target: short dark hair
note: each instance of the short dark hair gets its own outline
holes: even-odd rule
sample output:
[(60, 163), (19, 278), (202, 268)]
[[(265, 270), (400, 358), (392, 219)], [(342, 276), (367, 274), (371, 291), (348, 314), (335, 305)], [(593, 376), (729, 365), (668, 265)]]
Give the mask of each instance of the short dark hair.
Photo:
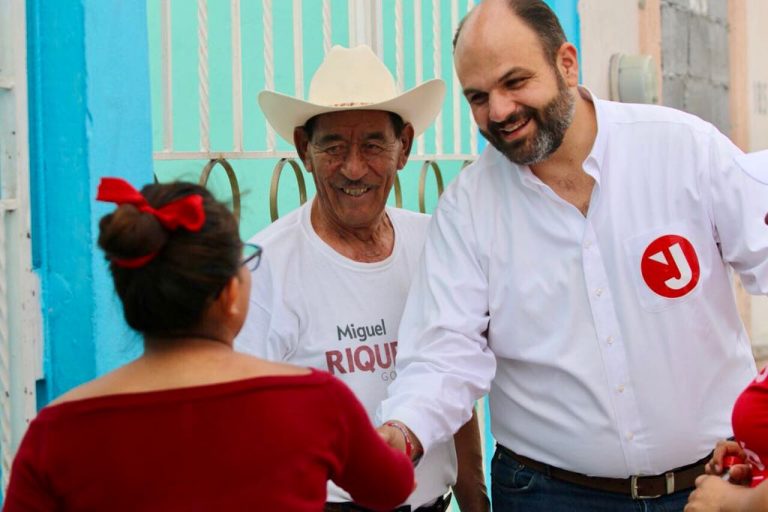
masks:
[[(511, 11), (536, 33), (542, 45), (545, 54), (551, 64), (555, 65), (557, 52), (563, 43), (567, 41), (564, 31), (554, 11), (542, 0), (507, 0), (506, 2)], [(462, 19), (456, 31), (453, 41), (453, 47), (455, 51), (458, 39), (465, 22), (472, 14), (471, 12)]]
[[(132, 205), (124, 204), (100, 220), (98, 245), (103, 249), (108, 260), (116, 291), (122, 302), (126, 321), (134, 329), (145, 335), (164, 336), (181, 335), (198, 324), (206, 307), (216, 298), (231, 278), (239, 272), (242, 248), (237, 222), (225, 205), (217, 201), (204, 187), (189, 183), (148, 184), (142, 190), (142, 194), (153, 208), (158, 208), (177, 199), (194, 194), (202, 196), (205, 221), (200, 231), (192, 232), (182, 229), (167, 231), (152, 214), (142, 212)], [(145, 265), (134, 269), (118, 266), (113, 259), (128, 259), (143, 256), (156, 251), (158, 255)]]
[[(400, 137), (405, 126), (405, 123), (401, 116), (393, 112), (386, 111), (389, 115), (395, 135), (396, 137)], [(306, 133), (307, 139), (311, 141), (317, 120), (323, 114), (319, 114), (312, 117), (306, 121), (303, 127), (304, 132)]]

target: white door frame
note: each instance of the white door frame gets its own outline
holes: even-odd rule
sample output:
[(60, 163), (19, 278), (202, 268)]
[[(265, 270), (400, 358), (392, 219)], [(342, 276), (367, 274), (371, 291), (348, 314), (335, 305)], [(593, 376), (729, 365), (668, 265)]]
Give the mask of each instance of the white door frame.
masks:
[(26, 40), (26, 13), (24, 0), (0, 0), (0, 461), (2, 465), (1, 493), (8, 484), (11, 461), (28, 424), (36, 413), (35, 379), (42, 377), (42, 334), (38, 279), (32, 268), (30, 204)]

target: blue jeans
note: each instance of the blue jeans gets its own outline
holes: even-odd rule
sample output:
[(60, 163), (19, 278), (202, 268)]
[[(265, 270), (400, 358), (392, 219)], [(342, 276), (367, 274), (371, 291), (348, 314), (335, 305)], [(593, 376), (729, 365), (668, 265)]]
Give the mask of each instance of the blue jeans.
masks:
[(497, 449), (492, 461), (491, 471), (492, 489), (492, 503), (494, 512), (676, 512), (682, 512), (692, 489), (652, 499), (643, 499), (633, 500), (629, 495), (600, 491), (554, 479), (528, 468)]

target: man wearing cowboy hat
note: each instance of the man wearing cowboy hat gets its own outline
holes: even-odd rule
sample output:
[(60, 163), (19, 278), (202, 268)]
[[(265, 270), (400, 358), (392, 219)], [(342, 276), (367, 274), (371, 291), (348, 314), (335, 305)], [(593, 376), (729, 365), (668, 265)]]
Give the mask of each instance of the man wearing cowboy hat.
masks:
[[(394, 371), (398, 327), (412, 273), (421, 252), (429, 216), (385, 206), (397, 172), (406, 165), (414, 137), (422, 133), (438, 114), (446, 88), (441, 80), (432, 80), (399, 95), (391, 73), (367, 46), (352, 48), (333, 47), (311, 80), (308, 102), (265, 90), (259, 96), (259, 103), (269, 123), (281, 137), (294, 144), (307, 171), (311, 173), (317, 190), (314, 200), (275, 222), (252, 239), (267, 248), (252, 291), (250, 312), (235, 346), (240, 350), (263, 357), (326, 370), (345, 382), (357, 395), (373, 420), (376, 408), (386, 394), (386, 388), (397, 375)], [(442, 511), (449, 506), (451, 485), (463, 511), (488, 509), (476, 417), (455, 435), (455, 440), (438, 444), (424, 458), (416, 470), (417, 488), (401, 510)], [(341, 489), (329, 482), (327, 511), (361, 511)]]

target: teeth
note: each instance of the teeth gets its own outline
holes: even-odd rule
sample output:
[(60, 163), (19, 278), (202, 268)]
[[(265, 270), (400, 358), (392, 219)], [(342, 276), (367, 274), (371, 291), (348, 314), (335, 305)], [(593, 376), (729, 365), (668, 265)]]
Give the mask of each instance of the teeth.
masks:
[(526, 122), (527, 123), (528, 119), (526, 118), (511, 126), (506, 127), (501, 130), (502, 131), (506, 133), (511, 133), (523, 126)]
[(350, 195), (356, 197), (363, 195), (364, 193), (368, 191), (368, 187), (365, 187), (361, 188), (343, 188), (342, 190), (345, 194)]

